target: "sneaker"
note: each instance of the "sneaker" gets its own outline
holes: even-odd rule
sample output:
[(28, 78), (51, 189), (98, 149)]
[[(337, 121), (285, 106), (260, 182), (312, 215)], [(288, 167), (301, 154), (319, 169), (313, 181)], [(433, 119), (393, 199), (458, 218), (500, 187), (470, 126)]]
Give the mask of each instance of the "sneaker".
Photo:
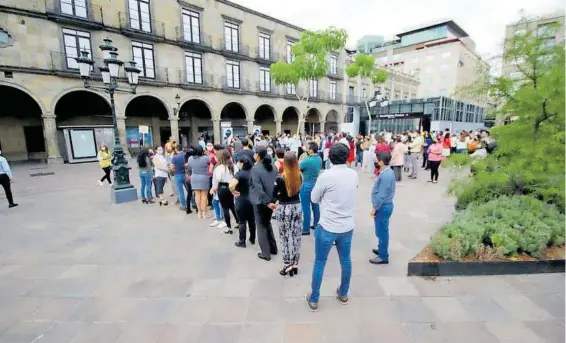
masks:
[(101, 186), (103, 186), (103, 182), (99, 180), (98, 182), (99, 186), (103, 187)]
[(11, 203), (13, 204), (9, 204), (9, 208), (17, 207), (19, 205), (16, 203)]
[(371, 259), (368, 261), (372, 264), (387, 264), (390, 262), (387, 260), (381, 259), (380, 257), (376, 257)]
[(318, 310), (318, 303), (317, 303), (310, 301), (310, 299), (311, 293), (307, 293), (306, 297), (305, 295), (305, 300), (308, 307), (311, 312), (317, 312)]
[(210, 227), (214, 227), (218, 225), (220, 222), (216, 220), (214, 221), (210, 224), (209, 225)]
[(339, 295), (339, 287), (337, 287), (336, 291), (337, 295), (336, 297), (339, 302), (343, 305), (347, 305), (348, 303), (348, 296), (343, 296)]
[(216, 227), (219, 228), (223, 228), (227, 227), (227, 224), (224, 222), (219, 222)]

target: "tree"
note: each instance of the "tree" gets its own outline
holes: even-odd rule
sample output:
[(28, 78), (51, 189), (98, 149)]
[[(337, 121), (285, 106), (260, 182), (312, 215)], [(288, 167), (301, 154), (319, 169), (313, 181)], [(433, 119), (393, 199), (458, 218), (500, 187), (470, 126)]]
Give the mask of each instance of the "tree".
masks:
[[(370, 55), (362, 54), (357, 54), (353, 63), (347, 66), (345, 70), (347, 75), (351, 78), (358, 78), (367, 82), (370, 82), (374, 85), (384, 83), (388, 77), (388, 72), (382, 69), (376, 70), (375, 65), (375, 57)], [(369, 99), (364, 99), (364, 103), (369, 117), (368, 134), (369, 135), (371, 131), (371, 115), (369, 107)]]
[[(311, 92), (311, 88), (310, 80), (318, 80), (326, 76), (329, 68), (329, 63), (327, 59), (329, 53), (333, 52), (337, 52), (343, 49), (348, 36), (345, 30), (332, 27), (322, 31), (303, 31), (299, 42), (295, 43), (292, 48), (292, 56), (288, 56), (286, 61), (278, 61), (270, 66), (271, 77), (276, 85), (295, 85), (296, 95), (299, 102), (299, 114), (297, 131), (299, 134), (301, 126), (304, 122), (307, 114), (309, 98)], [(299, 86), (300, 82), (307, 85), (301, 88)]]
[[(479, 95), (489, 95), (502, 104), (498, 111), (507, 116), (511, 115), (518, 119), (507, 125), (494, 128), (492, 133), (498, 142), (498, 148), (483, 161), (474, 161), (472, 166), (473, 176), (464, 180), (457, 180), (452, 187), (452, 192), (458, 196), (458, 206), (465, 207), (471, 203), (485, 202), (501, 195), (529, 195), (545, 202), (555, 204), (560, 211), (564, 213), (565, 137), (565, 66), (564, 45), (555, 45), (556, 40), (549, 33), (558, 27), (550, 25), (543, 30), (529, 31), (522, 35), (517, 35), (505, 42), (506, 48), (502, 57), (503, 61), (513, 61), (517, 71), (511, 75), (495, 76), (485, 72), (469, 90)], [(462, 161), (458, 158), (461, 164), (472, 163), (469, 159)]]

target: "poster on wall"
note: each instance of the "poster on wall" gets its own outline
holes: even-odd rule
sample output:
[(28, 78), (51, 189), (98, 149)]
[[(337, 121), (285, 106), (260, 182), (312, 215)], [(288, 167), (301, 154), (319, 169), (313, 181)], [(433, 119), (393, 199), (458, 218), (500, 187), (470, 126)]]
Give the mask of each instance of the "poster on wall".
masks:
[(233, 135), (233, 131), (232, 127), (222, 127), (222, 141), (224, 145), (229, 145), (232, 139)]
[[(147, 134), (140, 132), (139, 127), (126, 127), (126, 137), (127, 145), (131, 148), (139, 148), (142, 146), (149, 147), (153, 146), (152, 137), (152, 133), (151, 128), (146, 126), (147, 130)], [(146, 131), (143, 128), (142, 131)]]
[(95, 140), (94, 133), (93, 129), (71, 129), (70, 132), (70, 138), (73, 157), (75, 159), (96, 157), (97, 153)]
[(262, 133), (261, 130), (261, 126), (254, 126), (253, 129), (253, 134), (258, 135), (260, 135)]

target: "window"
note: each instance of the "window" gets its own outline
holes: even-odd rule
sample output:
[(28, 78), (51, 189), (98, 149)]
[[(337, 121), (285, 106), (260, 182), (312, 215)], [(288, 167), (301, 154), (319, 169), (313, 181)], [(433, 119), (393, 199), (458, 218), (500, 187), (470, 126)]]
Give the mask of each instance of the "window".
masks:
[(195, 43), (200, 43), (200, 14), (194, 11), (183, 9), (182, 14), (183, 33), (183, 37), (185, 41), (189, 41)]
[(337, 56), (333, 55), (331, 55), (330, 58), (330, 73), (334, 75), (337, 75)]
[(318, 96), (318, 80), (314, 80), (313, 79), (309, 80), (309, 96), (312, 98), (317, 98)]
[(130, 26), (132, 29), (139, 30), (146, 32), (151, 32), (151, 21), (149, 0), (129, 0), (129, 10)]
[(451, 56), (451, 52), (447, 51), (449, 52), (446, 52), (442, 53), (442, 58), (447, 58)]
[(91, 59), (93, 57), (91, 49), (90, 38), (90, 33), (81, 31), (67, 29), (63, 29), (64, 46), (65, 50), (67, 68), (74, 69), (78, 69), (78, 64), (74, 58), (79, 56), (79, 52), (82, 50), (88, 51)]
[(367, 98), (367, 92), (366, 88), (363, 88), (362, 91), (362, 100), (366, 100)]
[(235, 52), (239, 52), (239, 25), (231, 22), (225, 22), (224, 29), (225, 49), (231, 51)]
[(202, 71), (202, 56), (199, 54), (187, 52), (185, 54), (186, 76), (187, 82), (193, 84), (203, 84)]
[(434, 60), (434, 55), (427, 55), (426, 58), (427, 61), (430, 61)]
[(296, 85), (294, 84), (287, 84), (286, 91), (287, 89), (287, 94), (293, 95), (296, 94)]
[(227, 82), (227, 86), (231, 88), (240, 88), (240, 67), (239, 62), (235, 61), (227, 61), (226, 64)]
[(336, 100), (336, 95), (337, 83), (335, 81), (331, 81), (330, 84), (330, 100)]
[(60, 0), (61, 9), (61, 13), (79, 17), (87, 18), (87, 13), (86, 0)]
[(260, 90), (264, 92), (270, 92), (271, 90), (271, 81), (270, 72), (269, 68), (261, 67), (260, 70)]
[(543, 38), (555, 37), (556, 33), (556, 29), (552, 26), (556, 23), (547, 23), (537, 26), (536, 33), (537, 36)]
[(270, 58), (270, 35), (263, 33), (259, 33), (259, 57), (265, 60), (269, 60)]
[(293, 62), (294, 61), (294, 57), (292, 53), (292, 50), (293, 42), (289, 41), (287, 41), (286, 46), (286, 62), (289, 63)]
[(154, 60), (153, 45), (145, 43), (137, 42), (132, 42), (133, 58), (136, 63), (136, 67), (140, 69), (141, 71), (139, 75), (141, 77), (151, 78), (155, 78), (155, 69)]

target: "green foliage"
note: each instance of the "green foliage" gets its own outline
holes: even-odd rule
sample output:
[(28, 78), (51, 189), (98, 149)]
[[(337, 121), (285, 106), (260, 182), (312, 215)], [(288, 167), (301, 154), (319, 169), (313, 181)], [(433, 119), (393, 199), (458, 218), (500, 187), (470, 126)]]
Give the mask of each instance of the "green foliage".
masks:
[(368, 79), (374, 84), (378, 84), (383, 83), (387, 80), (388, 76), (388, 72), (384, 70), (376, 70), (375, 65), (375, 57), (371, 55), (361, 54), (356, 54), (354, 62), (347, 66), (345, 70), (347, 75), (351, 78), (359, 77), (363, 79)]
[(565, 186), (565, 100), (564, 45), (551, 46), (543, 33), (527, 32), (527, 34), (514, 36), (506, 42), (506, 49), (502, 58), (506, 61), (514, 61), (522, 78), (510, 79), (507, 75), (493, 76), (484, 70), (475, 84), (467, 90), (479, 96), (489, 96), (501, 104), (498, 115), (519, 117), (509, 125), (493, 128), (492, 133), (498, 143), (498, 148), (486, 158), (480, 161), (458, 156), (450, 157), (450, 164), (457, 166), (471, 165), (472, 176), (455, 180), (449, 191), (458, 197), (457, 205), (459, 209), (488, 201), (499, 196), (528, 195), (553, 205), (564, 214), (565, 200), (564, 192)]
[(508, 197), (504, 196), (480, 205), (473, 205), (460, 212), (433, 237), (431, 245), (436, 254), (446, 259), (459, 260), (467, 256), (472, 256), (485, 245), (492, 246), (501, 258), (510, 255), (523, 252), (535, 257), (539, 257), (544, 248), (550, 245), (564, 245), (565, 223), (564, 216), (554, 207), (528, 196), (516, 196)]

